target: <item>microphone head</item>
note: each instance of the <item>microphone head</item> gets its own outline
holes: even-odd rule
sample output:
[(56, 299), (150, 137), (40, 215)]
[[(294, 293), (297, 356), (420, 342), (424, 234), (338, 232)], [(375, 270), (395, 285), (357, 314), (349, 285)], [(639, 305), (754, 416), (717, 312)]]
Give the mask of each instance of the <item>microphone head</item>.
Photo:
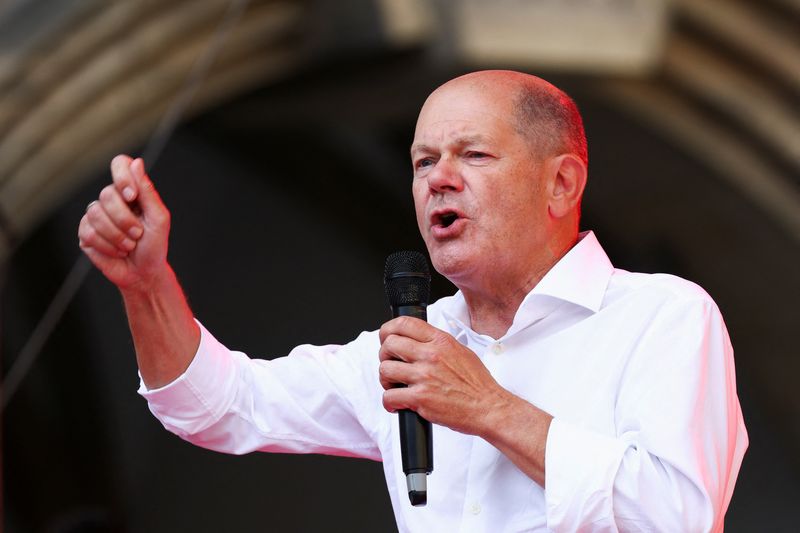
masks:
[(427, 261), (422, 253), (415, 251), (399, 251), (388, 256), (386, 261), (384, 279), (386, 293), (391, 307), (418, 305), (427, 306), (430, 298), (430, 282), (431, 278)]

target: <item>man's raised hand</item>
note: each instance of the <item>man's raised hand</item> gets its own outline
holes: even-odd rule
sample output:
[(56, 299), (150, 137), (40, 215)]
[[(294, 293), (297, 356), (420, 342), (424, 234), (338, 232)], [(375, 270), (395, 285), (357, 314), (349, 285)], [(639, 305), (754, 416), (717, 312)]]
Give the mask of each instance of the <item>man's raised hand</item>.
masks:
[(101, 191), (97, 200), (90, 203), (80, 222), (78, 234), (80, 247), (93, 263), (112, 282), (122, 290), (145, 290), (157, 277), (168, 269), (166, 260), (170, 222), (170, 215), (146, 173), (143, 160), (139, 158), (134, 160), (125, 155), (118, 155), (111, 161), (112, 182)]

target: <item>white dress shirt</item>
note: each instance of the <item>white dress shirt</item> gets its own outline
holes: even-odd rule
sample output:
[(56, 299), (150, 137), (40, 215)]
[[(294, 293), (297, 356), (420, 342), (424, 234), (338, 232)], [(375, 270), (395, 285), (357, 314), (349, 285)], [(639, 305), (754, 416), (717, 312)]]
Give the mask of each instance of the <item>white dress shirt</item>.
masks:
[(397, 415), (384, 411), (378, 375), (379, 334), (366, 331), (345, 346), (298, 346), (286, 357), (270, 361), (253, 359), (225, 347), (203, 328), (199, 349), (187, 371), (168, 386), (148, 392), (142, 383), (140, 391), (163, 426), (190, 442), (214, 450), (238, 454), (259, 451), (345, 455), (382, 461), (399, 531), (431, 532), (598, 531), (720, 531), (748, 440), (736, 392), (733, 354), (723, 319), (711, 298), (700, 287), (671, 275), (631, 273), (614, 268), (590, 231), (554, 266), (523, 301), (508, 332), (498, 339), (472, 332), (461, 292), (428, 306), (428, 322), (449, 333), (477, 354), (499, 384), (554, 416), (546, 442), (546, 491), (485, 440), (433, 425), (434, 471), (428, 478), (428, 506), (410, 506), (400, 457)]

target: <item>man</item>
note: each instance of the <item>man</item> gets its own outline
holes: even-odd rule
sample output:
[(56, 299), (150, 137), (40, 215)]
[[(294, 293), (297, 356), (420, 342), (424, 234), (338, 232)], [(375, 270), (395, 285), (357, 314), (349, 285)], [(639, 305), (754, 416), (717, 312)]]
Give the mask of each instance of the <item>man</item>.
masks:
[[(255, 450), (348, 455), (382, 460), (399, 529), (406, 531), (614, 531), (619, 530), (720, 531), (747, 441), (736, 393), (732, 350), (718, 308), (701, 288), (673, 276), (636, 274), (614, 269), (592, 233), (578, 234), (580, 203), (587, 176), (586, 146), (581, 119), (572, 100), (542, 79), (515, 72), (486, 71), (455, 78), (432, 93), (420, 113), (411, 150), (414, 171), (413, 192), (418, 224), (435, 268), (458, 287), (459, 293), (428, 306), (429, 323), (406, 317), (395, 319), (343, 346), (299, 346), (286, 358), (261, 362), (225, 348), (195, 321), (166, 258), (169, 216), (139, 161), (120, 155), (112, 161), (113, 181), (88, 208), (79, 228), (81, 248), (123, 294), (143, 383), (140, 391), (164, 426), (195, 444), (235, 454)], [(394, 410), (410, 408), (434, 423), (436, 472), (428, 479), (428, 507), (412, 508), (406, 499)]]

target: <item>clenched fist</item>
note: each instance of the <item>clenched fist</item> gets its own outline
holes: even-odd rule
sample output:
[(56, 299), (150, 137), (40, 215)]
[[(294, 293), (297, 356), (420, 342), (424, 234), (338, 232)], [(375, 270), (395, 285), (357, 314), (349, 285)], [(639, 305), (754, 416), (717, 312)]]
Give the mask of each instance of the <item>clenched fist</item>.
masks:
[(138, 158), (134, 160), (125, 155), (118, 155), (111, 162), (112, 182), (100, 192), (98, 199), (90, 203), (80, 222), (78, 233), (80, 247), (94, 264), (112, 282), (122, 290), (137, 289), (146, 290), (158, 276), (169, 269), (166, 261), (170, 223), (170, 215), (145, 171), (143, 159)]

